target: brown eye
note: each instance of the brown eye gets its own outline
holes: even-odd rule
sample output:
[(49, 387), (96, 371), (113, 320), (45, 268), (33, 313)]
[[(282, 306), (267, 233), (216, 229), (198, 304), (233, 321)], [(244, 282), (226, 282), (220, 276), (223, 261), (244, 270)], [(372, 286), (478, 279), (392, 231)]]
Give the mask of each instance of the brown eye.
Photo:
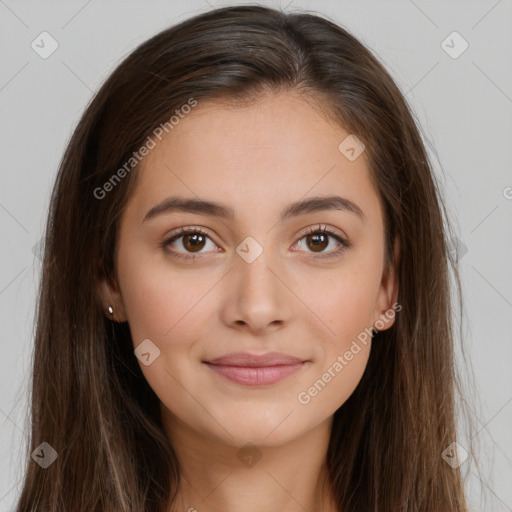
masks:
[(173, 253), (174, 256), (186, 258), (195, 258), (195, 255), (202, 255), (207, 252), (211, 252), (212, 248), (214, 253), (216, 245), (207, 233), (198, 228), (182, 228), (180, 233), (173, 236), (163, 241), (162, 247)]
[[(319, 227), (313, 228), (307, 233), (303, 235), (297, 243), (298, 248), (310, 253), (316, 253), (318, 257), (326, 257), (335, 256), (342, 251), (349, 247), (350, 244), (338, 234), (326, 227), (320, 225)], [(301, 248), (301, 245), (306, 246)]]
[(195, 233), (191, 234), (187, 234), (183, 236), (183, 246), (187, 251), (194, 252), (199, 251), (204, 248), (206, 237), (199, 233)]
[(307, 235), (306, 239), (306, 243), (308, 247), (314, 252), (321, 252), (328, 246), (329, 242), (329, 236), (324, 234), (317, 233), (308, 235)]

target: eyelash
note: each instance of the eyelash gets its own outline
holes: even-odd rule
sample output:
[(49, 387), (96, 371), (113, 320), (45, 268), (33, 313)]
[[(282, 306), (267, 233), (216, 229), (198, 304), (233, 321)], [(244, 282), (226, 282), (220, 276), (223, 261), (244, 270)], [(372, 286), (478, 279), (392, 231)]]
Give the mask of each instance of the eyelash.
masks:
[[(335, 256), (347, 249), (350, 245), (348, 241), (343, 238), (338, 234), (326, 226), (318, 225), (310, 228), (299, 238), (298, 242), (309, 235), (316, 234), (326, 234), (335, 239), (341, 244), (338, 248), (324, 254), (318, 252), (315, 256), (316, 259), (330, 258)], [(180, 227), (180, 232), (167, 238), (162, 242), (161, 246), (164, 250), (170, 243), (187, 234), (201, 234), (211, 239), (208, 232), (200, 228), (194, 227)], [(173, 257), (181, 258), (187, 260), (194, 260), (203, 257), (199, 255), (182, 253), (173, 250), (169, 250)]]

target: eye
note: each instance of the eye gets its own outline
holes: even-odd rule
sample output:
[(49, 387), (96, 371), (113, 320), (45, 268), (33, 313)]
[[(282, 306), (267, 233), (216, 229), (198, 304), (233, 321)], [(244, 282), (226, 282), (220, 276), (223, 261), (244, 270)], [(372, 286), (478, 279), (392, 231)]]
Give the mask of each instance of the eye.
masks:
[[(188, 228), (181, 227), (180, 232), (163, 241), (162, 246), (163, 247), (171, 246), (173, 255), (187, 259), (195, 259), (195, 255), (210, 250), (215, 250), (216, 245), (208, 235), (208, 233), (199, 228), (192, 227)], [(214, 246), (209, 248), (208, 247), (208, 240)], [(180, 249), (184, 250), (185, 253), (181, 252)]]
[[(311, 252), (317, 254), (321, 257), (329, 257), (337, 254), (346, 249), (349, 245), (348, 241), (343, 238), (339, 234), (325, 226), (319, 225), (309, 229), (304, 236), (300, 238), (296, 245), (300, 246), (301, 241), (305, 241), (306, 248), (312, 250), (307, 252)], [(330, 247), (330, 250), (325, 250)]]
[[(194, 260), (202, 254), (211, 251), (216, 251), (217, 246), (210, 237), (207, 232), (200, 228), (196, 227), (181, 227), (179, 233), (171, 235), (162, 242), (162, 248), (171, 247), (167, 250), (175, 257)], [(304, 239), (306, 246), (306, 251), (314, 254), (320, 258), (336, 256), (342, 251), (349, 247), (349, 242), (333, 230), (325, 226), (320, 225), (309, 228), (306, 232), (294, 245), (299, 247)], [(211, 246), (207, 247), (210, 241)]]

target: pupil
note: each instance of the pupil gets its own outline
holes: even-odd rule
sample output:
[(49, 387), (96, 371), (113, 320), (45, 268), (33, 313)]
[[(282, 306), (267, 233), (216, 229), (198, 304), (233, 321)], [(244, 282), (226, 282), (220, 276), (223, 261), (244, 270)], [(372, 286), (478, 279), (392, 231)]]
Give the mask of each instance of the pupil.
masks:
[(202, 249), (201, 244), (204, 244), (204, 239), (203, 235), (199, 234), (189, 234), (184, 236), (184, 244), (187, 249), (187, 250)]
[(313, 243), (313, 247), (309, 247), (312, 249), (316, 252), (320, 252), (322, 250), (327, 246), (326, 241), (326, 236), (322, 234), (314, 234), (308, 236), (308, 242), (312, 242)]

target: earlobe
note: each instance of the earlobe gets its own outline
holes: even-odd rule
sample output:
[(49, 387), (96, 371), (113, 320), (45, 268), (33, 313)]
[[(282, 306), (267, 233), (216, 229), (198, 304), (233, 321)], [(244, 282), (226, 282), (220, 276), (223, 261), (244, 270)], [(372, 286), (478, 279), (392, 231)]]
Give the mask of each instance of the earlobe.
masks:
[(127, 320), (121, 292), (115, 278), (109, 279), (106, 275), (99, 281), (98, 288), (99, 299), (106, 317), (116, 322), (124, 322)]

